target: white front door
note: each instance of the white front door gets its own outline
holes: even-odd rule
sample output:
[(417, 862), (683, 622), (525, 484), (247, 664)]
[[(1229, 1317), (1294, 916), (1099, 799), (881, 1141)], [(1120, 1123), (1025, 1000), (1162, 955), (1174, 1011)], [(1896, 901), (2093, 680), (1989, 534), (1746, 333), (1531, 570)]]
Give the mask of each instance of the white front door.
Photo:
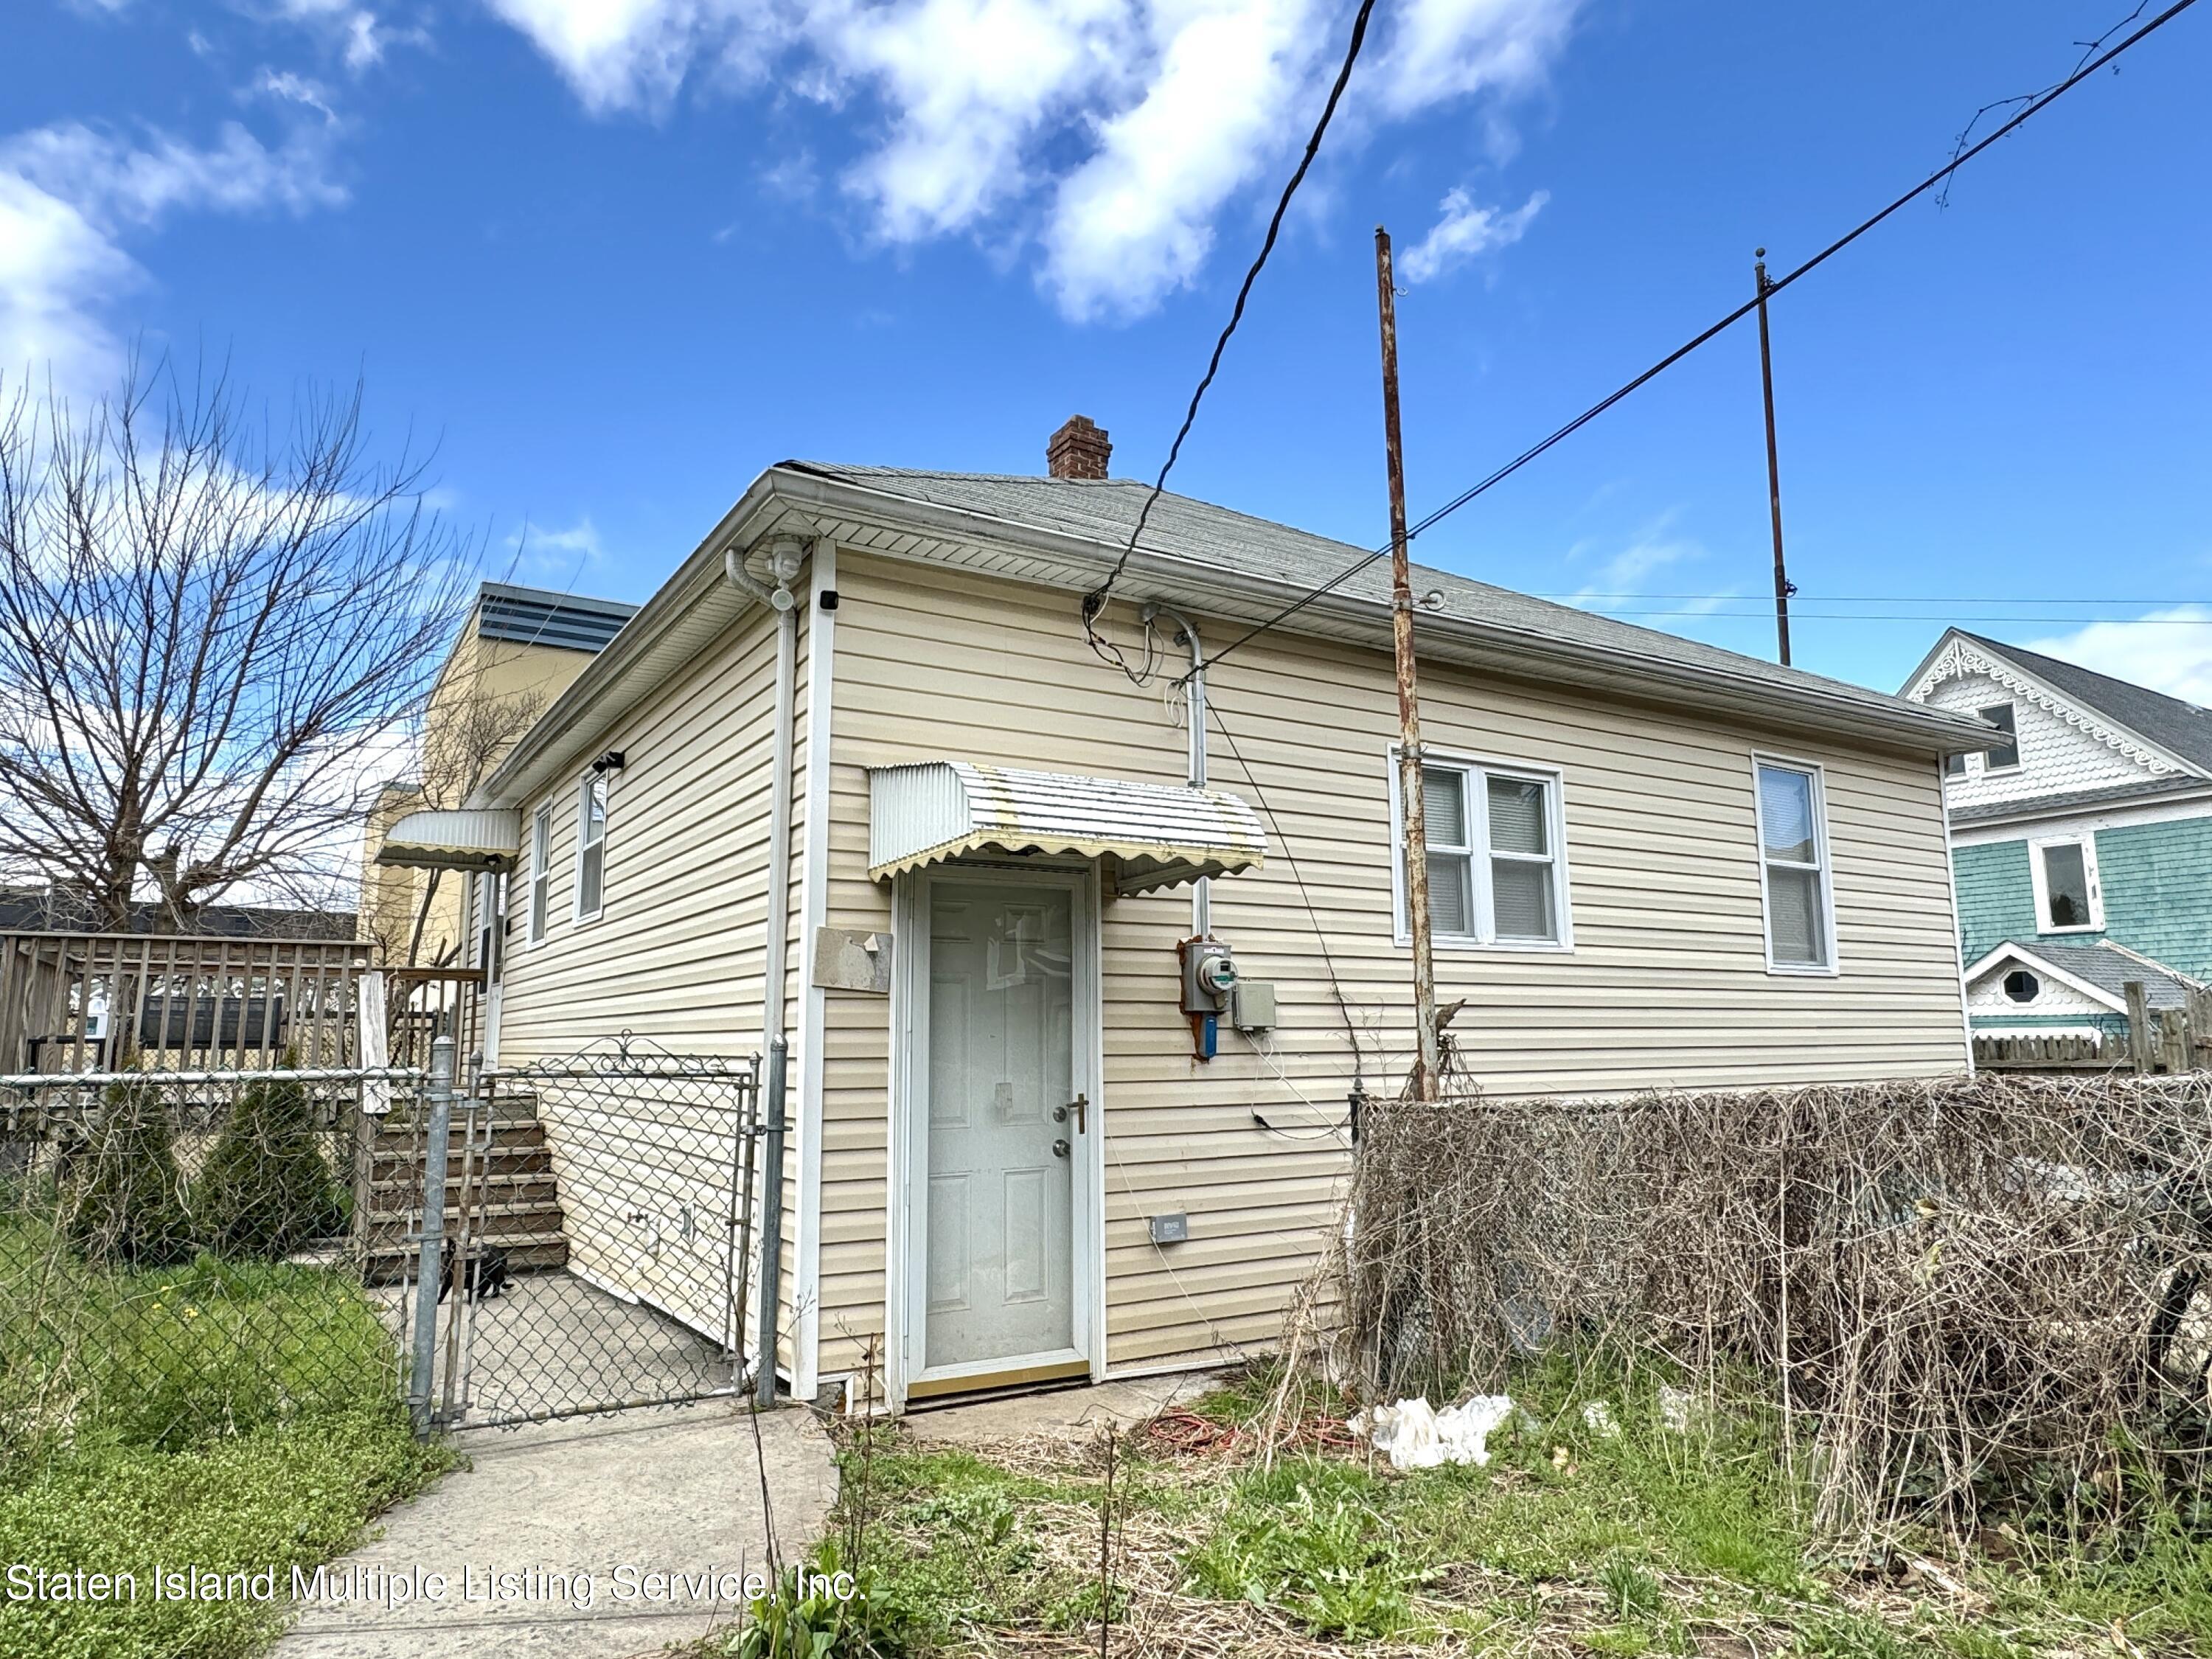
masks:
[(917, 1066), (920, 1187), (924, 1372), (988, 1372), (993, 1364), (1065, 1355), (1076, 1346), (1073, 1230), (1076, 1166), (1083, 1152), (1077, 1115), (1063, 1110), (1075, 1097), (1078, 1045), (1078, 959), (1079, 890), (1066, 882), (934, 877), (923, 896), (928, 936), (924, 1066)]

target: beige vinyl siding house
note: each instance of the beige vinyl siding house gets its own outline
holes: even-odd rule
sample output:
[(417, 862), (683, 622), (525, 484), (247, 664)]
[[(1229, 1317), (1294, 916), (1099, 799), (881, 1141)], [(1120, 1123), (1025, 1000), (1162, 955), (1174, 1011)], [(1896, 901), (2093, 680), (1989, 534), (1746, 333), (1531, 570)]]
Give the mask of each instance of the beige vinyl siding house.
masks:
[[(1175, 622), (1154, 625), (1156, 677), (1141, 687), (1085, 646), (1077, 603), (1112, 561), (1142, 490), (1122, 483), (785, 466), (771, 469), (517, 749), (477, 802), (516, 811), (520, 860), (506, 884), (496, 1053), (510, 1064), (624, 1030), (704, 1053), (762, 1047), (771, 880), (786, 866), (785, 1000), (794, 1133), (786, 1170), (784, 1367), (802, 1396), (851, 1376), (876, 1344), (891, 1402), (963, 1386), (1183, 1367), (1267, 1346), (1335, 1223), (1354, 1091), (1395, 1092), (1412, 1050), (1409, 958), (1396, 892), (1393, 687), (1385, 611), (1370, 580), (1252, 641), (1208, 672), (1207, 787), (1254, 809), (1266, 837), (1261, 864), (1209, 882), (1211, 927), (1244, 978), (1274, 988), (1273, 1025), (1245, 1032), (1222, 1018), (1213, 1058), (1196, 1058), (1176, 950), (1194, 920), (1190, 884), (1126, 892), (1127, 857), (994, 844), (884, 880), (871, 878), (872, 778), (928, 761), (1178, 787), (1189, 750)], [(1960, 1072), (1969, 1068), (1940, 768), (1987, 735), (1957, 717), (1425, 571), (1445, 604), (1420, 621), (1425, 748), (1440, 778), (1457, 767), (1469, 898), (1462, 938), (1439, 941), (1436, 975), (1463, 1065), (1487, 1093), (1588, 1096)], [(1170, 605), (1214, 648), (1357, 550), (1170, 496), (1099, 624), (1132, 665), (1146, 659), (1143, 602)], [(1066, 1212), (1019, 1208), (1036, 1182), (931, 1165), (962, 1136), (1026, 1132), (1027, 1097), (1063, 1078), (1085, 1109), (1038, 1130), (1062, 1142)], [(988, 1279), (1021, 1320), (1063, 1321), (1019, 1285), (1066, 1272), (1066, 1338), (1000, 1354), (965, 1309)], [(603, 908), (589, 921), (573, 915), (578, 800), (592, 761), (611, 752)], [(779, 627), (793, 635), (789, 842), (772, 847)], [(1022, 1241), (987, 1261), (957, 1230), (996, 1212), (942, 1194), (1002, 1190)], [(828, 981), (830, 953), (872, 937), (890, 955), (889, 992)], [(529, 944), (532, 817), (552, 808), (545, 937)], [(978, 1054), (1026, 997), (1044, 999), (1033, 1049), (1024, 1025), (997, 1083)], [(793, 571), (788, 622), (757, 599), (773, 546)], [(1774, 851), (1793, 799), (1820, 808), (1792, 852), (1809, 874)], [(1011, 896), (988, 922), (947, 921), (997, 893)], [(1771, 781), (1763, 854), (1760, 766), (1807, 780)], [(957, 1243), (972, 1279), (940, 1282)]]

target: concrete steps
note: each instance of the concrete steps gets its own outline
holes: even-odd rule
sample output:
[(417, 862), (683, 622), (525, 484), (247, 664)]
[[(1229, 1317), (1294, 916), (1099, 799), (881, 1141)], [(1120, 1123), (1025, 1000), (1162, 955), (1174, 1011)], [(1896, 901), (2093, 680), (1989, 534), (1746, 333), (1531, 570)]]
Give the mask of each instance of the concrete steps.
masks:
[[(471, 1126), (458, 1109), (448, 1139), (446, 1160), (447, 1235), (455, 1238), (462, 1231), (465, 1199), (470, 1242), (504, 1251), (512, 1270), (557, 1268), (567, 1263), (568, 1246), (550, 1152), (532, 1097), (510, 1094), (491, 1102), (489, 1125), (482, 1109), (475, 1116), (475, 1152), (469, 1155), (465, 1138)], [(364, 1270), (370, 1282), (390, 1282), (412, 1273), (419, 1260), (419, 1245), (412, 1234), (423, 1186), (423, 1152), (413, 1117), (395, 1110), (384, 1120), (370, 1145)]]

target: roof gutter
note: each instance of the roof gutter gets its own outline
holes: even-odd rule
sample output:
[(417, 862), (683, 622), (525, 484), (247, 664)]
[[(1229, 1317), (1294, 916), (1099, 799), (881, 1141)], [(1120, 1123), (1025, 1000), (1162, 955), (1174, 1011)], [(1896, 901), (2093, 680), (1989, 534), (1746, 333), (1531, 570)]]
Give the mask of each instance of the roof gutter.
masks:
[(608, 687), (629, 675), (663, 635), (714, 587), (725, 584), (760, 602), (772, 604), (773, 588), (753, 579), (740, 559), (736, 567), (746, 581), (735, 581), (726, 550), (763, 542), (772, 520), (776, 491), (772, 474), (763, 473), (673, 573), (550, 705), (470, 798), (469, 805), (515, 805), (535, 787), (530, 776), (540, 757), (599, 710)]
[[(1729, 703), (1743, 714), (1771, 719), (1782, 702), (1816, 725), (1842, 727), (1877, 740), (1907, 743), (1917, 751), (1949, 754), (1985, 749), (1992, 729), (1977, 718), (1912, 704), (1880, 694), (1825, 690), (1818, 677), (1801, 675), (1801, 684), (1786, 686), (1717, 668), (1692, 667), (1631, 650), (1597, 647), (1474, 618), (1431, 615), (1422, 620), (1425, 635), (1455, 641), (1474, 665), (1495, 669), (1510, 664), (1525, 678), (1556, 679), (1562, 660), (1578, 667), (1582, 684), (1663, 685)], [(1035, 556), (1041, 549), (1059, 554), (1073, 566), (1068, 586), (1088, 586), (1121, 556), (1121, 548), (1090, 537), (920, 500), (785, 462), (763, 476), (780, 494), (818, 512), (926, 524), (952, 538), (992, 543)], [(1276, 609), (1307, 593), (1301, 586), (1224, 570), (1139, 549), (1129, 559), (1129, 568), (1159, 586), (1181, 586), (1195, 605), (1233, 592)], [(1310, 602), (1305, 611), (1388, 640), (1389, 607), (1339, 593)]]

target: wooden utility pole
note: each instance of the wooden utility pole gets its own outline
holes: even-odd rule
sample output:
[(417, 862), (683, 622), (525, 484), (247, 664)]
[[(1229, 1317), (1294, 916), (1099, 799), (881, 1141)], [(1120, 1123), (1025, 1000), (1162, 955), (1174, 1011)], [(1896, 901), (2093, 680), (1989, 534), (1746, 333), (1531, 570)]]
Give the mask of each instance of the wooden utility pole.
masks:
[(1794, 587), (1788, 579), (1784, 560), (1767, 300), (1771, 287), (1761, 247), (1755, 250), (1755, 292), (1757, 296), (1774, 568), (1775, 599), (1779, 662), (1785, 666), (1791, 663), (1788, 602)]
[(1438, 1100), (1440, 1063), (1434, 980), (1413, 623), (1401, 433), (1392, 247), (1387, 230), (1378, 225), (1376, 241), (1386, 453), (1391, 534), (1392, 625), (1401, 741), (1399, 778), (1404, 842), (1404, 882), (1413, 951), (1418, 1048), (1411, 1093), (1416, 1100)]

